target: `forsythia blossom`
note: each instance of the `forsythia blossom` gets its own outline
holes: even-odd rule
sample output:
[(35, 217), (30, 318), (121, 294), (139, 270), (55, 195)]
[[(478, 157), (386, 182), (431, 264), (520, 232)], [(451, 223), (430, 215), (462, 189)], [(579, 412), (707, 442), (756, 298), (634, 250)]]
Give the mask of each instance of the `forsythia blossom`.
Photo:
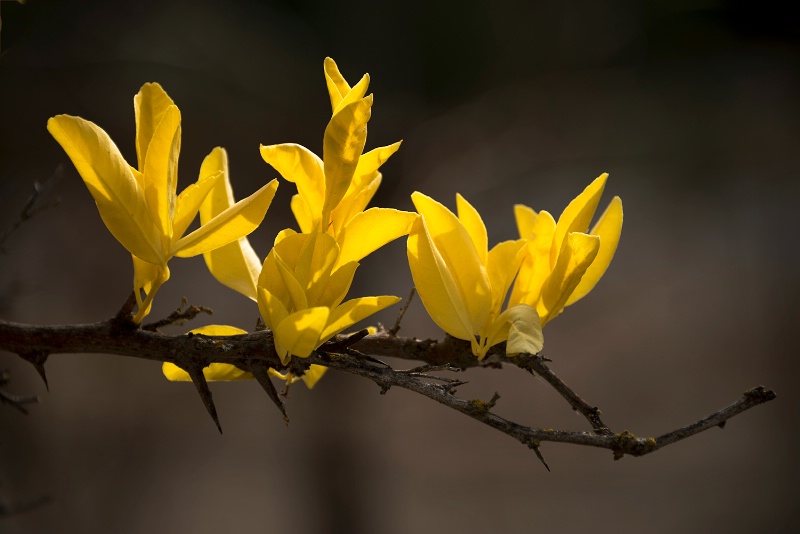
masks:
[(48, 130), (67, 152), (94, 198), (103, 221), (114, 236), (133, 255), (134, 271), (134, 290), (139, 308), (133, 321), (140, 322), (149, 311), (156, 291), (170, 277), (167, 263), (173, 256), (190, 257), (221, 247), (252, 232), (262, 221), (274, 196), (278, 183), (274, 180), (249, 197), (217, 214), (214, 218), (204, 221), (200, 228), (184, 236), (206, 196), (222, 177), (220, 172), (201, 174), (197, 182), (176, 195), (177, 169), (181, 135), (181, 117), (179, 109), (158, 83), (144, 84), (134, 99), (138, 168), (130, 167), (106, 132), (90, 121), (67, 115), (58, 115), (48, 120)]
[(411, 197), (421, 217), (414, 224), (409, 236), (407, 245), (409, 265), (416, 288), (427, 311), (436, 324), (453, 337), (470, 341), (473, 353), (481, 360), (490, 347), (507, 340), (507, 354), (526, 353), (536, 354), (542, 349), (543, 341), (538, 315), (533, 307), (524, 303), (511, 306), (501, 312), (507, 293), (522, 260), (521, 252), (525, 245), (525, 240), (507, 241), (500, 243), (489, 250), (486, 228), (478, 212), (461, 196), (457, 195), (458, 216), (449, 211), (447, 207), (416, 191)]
[(574, 303), (590, 292), (604, 274), (614, 256), (620, 237), (623, 220), (622, 201), (615, 196), (592, 229), (588, 230), (603, 191), (608, 175), (603, 173), (564, 209), (557, 223), (547, 211), (536, 212), (525, 205), (515, 205), (515, 215), (520, 237), (526, 240), (525, 255), (512, 291), (509, 305), (527, 304), (536, 308), (543, 326), (558, 315), (565, 307)]

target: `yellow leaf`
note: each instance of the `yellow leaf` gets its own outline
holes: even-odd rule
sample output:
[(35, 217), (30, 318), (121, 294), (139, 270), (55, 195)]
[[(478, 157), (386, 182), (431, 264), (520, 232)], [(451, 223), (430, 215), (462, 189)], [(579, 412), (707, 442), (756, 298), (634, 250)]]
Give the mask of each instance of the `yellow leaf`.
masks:
[(324, 61), (324, 71), (329, 94), (330, 98), (332, 111), (335, 111), (344, 97), (350, 92), (351, 88), (340, 72), (334, 60), (327, 56)]
[(536, 311), (533, 307), (523, 304), (508, 308), (498, 319), (502, 318), (509, 326), (507, 338), (506, 354), (510, 356), (518, 354), (538, 354), (542, 350), (544, 341), (541, 322)]
[(173, 239), (180, 238), (186, 231), (189, 226), (197, 215), (201, 205), (218, 182), (222, 181), (223, 175), (220, 171), (218, 173), (200, 179), (196, 182), (186, 187), (178, 196), (176, 200), (176, 204), (175, 215), (173, 221)]

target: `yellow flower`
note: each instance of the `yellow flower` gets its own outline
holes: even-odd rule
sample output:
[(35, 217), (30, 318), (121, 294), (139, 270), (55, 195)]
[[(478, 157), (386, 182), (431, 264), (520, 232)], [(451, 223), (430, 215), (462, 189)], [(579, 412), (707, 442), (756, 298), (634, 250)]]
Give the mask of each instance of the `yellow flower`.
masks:
[(181, 117), (179, 109), (158, 84), (150, 83), (144, 85), (134, 99), (138, 168), (130, 167), (106, 132), (93, 123), (79, 117), (59, 115), (48, 120), (48, 129), (70, 157), (94, 198), (102, 219), (112, 234), (133, 255), (134, 271), (134, 287), (139, 309), (133, 320), (138, 323), (148, 314), (155, 292), (170, 277), (167, 263), (173, 256), (188, 257), (200, 254), (227, 244), (252, 232), (262, 221), (275, 193), (278, 183), (274, 180), (249, 197), (223, 211), (196, 230), (184, 236), (205, 197), (221, 177), (223, 173), (201, 174), (197, 182), (176, 195), (177, 169), (181, 135)]
[(272, 330), (277, 353), (285, 365), (292, 356), (307, 357), (327, 340), (361, 320), (399, 301), (399, 297), (385, 296), (356, 298), (343, 302), (352, 282), (358, 262), (353, 260), (343, 264), (339, 262), (340, 249), (333, 237), (325, 233), (317, 232), (301, 234), (288, 229), (283, 231), (276, 237), (275, 244), (265, 260), (258, 282), (258, 305), (265, 323)]
[(614, 197), (593, 228), (586, 233), (599, 203), (608, 175), (603, 173), (589, 185), (579, 196), (572, 200), (560, 216), (557, 223), (547, 211), (536, 212), (525, 205), (515, 205), (515, 215), (520, 237), (527, 240), (525, 255), (510, 298), (510, 305), (525, 304), (536, 307), (543, 326), (558, 315), (564, 308), (576, 302), (590, 292), (604, 274), (614, 256), (620, 237), (623, 220), (622, 203), (620, 197)]
[(451, 336), (470, 341), (473, 353), (481, 360), (493, 345), (508, 340), (507, 354), (527, 353), (534, 354), (541, 350), (543, 343), (539, 319), (534, 308), (525, 304), (512, 306), (501, 312), (507, 293), (522, 260), (521, 251), (525, 245), (524, 240), (501, 242), (489, 251), (486, 228), (479, 214), (461, 195), (457, 195), (458, 216), (431, 198), (415, 191), (411, 197), (421, 217), (413, 224), (407, 243), (408, 259), (415, 286), (427, 311), (436, 324)]
[(272, 166), (287, 180), (296, 184), (298, 192), (291, 200), (292, 209), (302, 233), (310, 233), (316, 228), (333, 236), (340, 248), (339, 265), (360, 260), (387, 243), (408, 233), (416, 214), (387, 208), (372, 208), (364, 211), (381, 182), (380, 166), (399, 148), (400, 142), (363, 153), (367, 135), (367, 123), (371, 117), (372, 95), (364, 97), (370, 80), (367, 74), (352, 88), (341, 75), (334, 61), (326, 57), (324, 68), (333, 113), (324, 133), (322, 159), (306, 148), (296, 144), (261, 145), (262, 158)]
[[(225, 381), (254, 380), (255, 378), (252, 374), (229, 364), (219, 363), (212, 363), (202, 370), (207, 381)], [(297, 377), (289, 373), (280, 373), (274, 369), (268, 369), (268, 374), (290, 383), (302, 379), (308, 388), (311, 390), (328, 368), (312, 364), (302, 377)], [(235, 327), (223, 325), (209, 325), (189, 331), (193, 334), (201, 334), (209, 336), (228, 336), (246, 334), (246, 331)], [(191, 378), (187, 372), (174, 364), (165, 361), (162, 366), (162, 372), (169, 381), (191, 381)]]

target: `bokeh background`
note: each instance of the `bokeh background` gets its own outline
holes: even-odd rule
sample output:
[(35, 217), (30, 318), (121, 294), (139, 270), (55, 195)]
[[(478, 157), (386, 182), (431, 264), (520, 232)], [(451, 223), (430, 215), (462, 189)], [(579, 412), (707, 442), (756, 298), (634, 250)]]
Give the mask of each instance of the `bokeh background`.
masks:
[[(798, 201), (800, 194), (800, 42), (797, 23), (773, 0), (757, 2), (711, 0), (429, 1), (376, 2), (163, 0), (77, 1), (30, 0), (24, 5), (3, 1), (0, 67), (0, 229), (12, 224), (33, 186), (66, 162), (64, 176), (52, 192), (61, 202), (27, 222), (7, 241), (0, 259), (0, 318), (42, 324), (92, 322), (114, 314), (130, 290), (130, 257), (105, 229), (81, 180), (45, 127), (47, 118), (60, 113), (78, 114), (104, 127), (130, 161), (135, 161), (132, 97), (144, 82), (160, 81), (183, 111), (180, 185), (194, 181), (202, 158), (217, 144), (228, 148), (235, 193), (241, 198), (278, 175), (259, 158), (258, 143), (298, 142), (319, 153), (330, 112), (321, 64), (331, 55), (351, 82), (370, 72), (375, 99), (367, 148), (404, 140), (401, 150), (383, 167), (384, 182), (373, 204), (411, 210), (410, 193), (417, 189), (452, 206), (459, 191), (484, 215), (492, 242), (516, 237), (511, 206), (521, 202), (556, 214), (601, 171), (611, 175), (601, 207), (615, 194), (625, 201), (625, 228), (613, 266), (591, 295), (546, 327), (546, 353), (556, 371), (584, 397), (601, 407), (610, 426), (640, 435), (657, 435), (716, 411), (759, 383), (777, 390), (778, 400), (734, 419), (729, 424), (643, 458), (614, 461), (610, 452), (547, 444), (541, 448), (554, 472), (546, 472), (531, 451), (505, 436), (409, 392), (392, 390), (383, 397), (372, 383), (332, 371), (312, 392), (299, 385), (290, 390), (288, 429), (256, 383), (211, 384), (225, 433), (220, 437), (190, 384), (166, 383), (156, 363), (99, 355), (51, 356), (48, 394), (32, 368), (11, 354), (0, 354), (0, 367), (11, 370), (11, 392), (42, 396), (27, 417), (0, 406), (0, 501), (6, 507), (47, 497), (47, 504), (0, 519), (1, 532), (195, 532), (399, 533), (414, 532), (793, 532), (800, 527), (797, 486), (798, 400)], [(531, 426), (579, 430), (588, 428), (544, 382), (509, 368), (467, 371), (461, 396), (486, 399), (499, 390), (498, 413)], [(184, 297), (214, 309), (214, 316), (194, 322), (254, 327), (256, 305), (217, 284), (199, 258), (171, 262), (172, 280), (160, 291), (152, 317), (163, 317)], [(411, 284), (401, 240), (364, 261), (351, 294), (408, 294)], [(250, 239), (263, 257), (278, 229), (295, 225), (287, 206), (294, 187), (284, 181), (264, 224)], [(406, 335), (440, 337), (417, 300), (402, 325)], [(395, 309), (377, 318), (392, 323)]]

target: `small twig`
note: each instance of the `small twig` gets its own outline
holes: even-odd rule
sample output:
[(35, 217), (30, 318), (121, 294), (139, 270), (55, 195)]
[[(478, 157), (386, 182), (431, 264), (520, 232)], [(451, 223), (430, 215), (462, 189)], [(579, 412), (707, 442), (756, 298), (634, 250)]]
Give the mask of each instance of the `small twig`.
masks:
[[(0, 389), (0, 403), (9, 405), (26, 415), (28, 412), (24, 405), (40, 402), (38, 396), (19, 396), (8, 393), (3, 389)], [(0, 388), (3, 388), (8, 385), (10, 372), (7, 370), (3, 370), (0, 374)]]
[(182, 301), (177, 310), (173, 312), (167, 317), (158, 321), (144, 325), (141, 329), (148, 331), (156, 331), (160, 328), (171, 325), (182, 325), (191, 320), (201, 313), (212, 315), (214, 310), (203, 306), (188, 305), (188, 300), (183, 296)]
[(545, 363), (545, 358), (540, 355), (522, 355), (514, 358), (514, 363), (522, 368), (540, 376), (558, 392), (570, 405), (573, 409), (585, 417), (589, 421), (596, 433), (608, 435), (613, 433), (603, 422), (600, 417), (601, 411), (588, 403), (576, 393), (553, 372)]
[(401, 322), (416, 292), (415, 287), (412, 287), (408, 297), (400, 309), (398, 315), (392, 328), (388, 330), (388, 334), (395, 338), (401, 327)]
[(47, 203), (43, 203), (46, 197), (53, 187), (60, 179), (63, 174), (63, 165), (59, 164), (53, 174), (42, 183), (34, 182), (33, 192), (24, 205), (17, 219), (7, 228), (0, 235), (0, 251), (5, 252), (4, 246), (5, 242), (13, 232), (17, 230), (22, 224), (37, 214), (44, 210), (57, 205), (61, 201), (58, 199)]

